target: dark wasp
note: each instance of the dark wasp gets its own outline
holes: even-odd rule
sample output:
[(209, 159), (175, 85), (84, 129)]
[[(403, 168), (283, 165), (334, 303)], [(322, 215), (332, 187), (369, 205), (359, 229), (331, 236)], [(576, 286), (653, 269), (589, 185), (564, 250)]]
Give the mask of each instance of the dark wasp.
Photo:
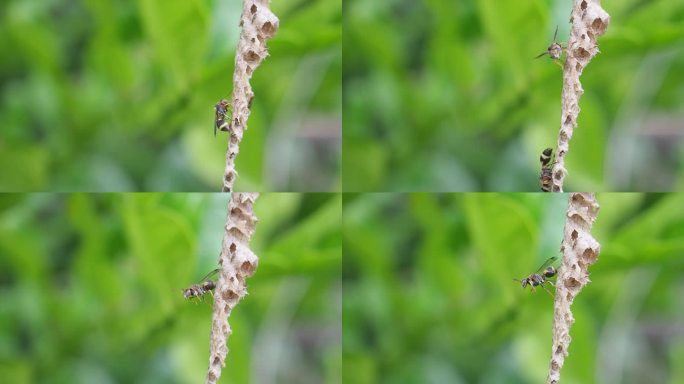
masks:
[(535, 286), (540, 286), (548, 293), (553, 297), (553, 295), (543, 284), (548, 283), (554, 285), (551, 281), (547, 280), (557, 274), (557, 269), (549, 265), (557, 259), (557, 257), (551, 257), (544, 262), (538, 269), (535, 273), (528, 276), (522, 279), (513, 279), (521, 284), (522, 288), (526, 288), (529, 284), (534, 293), (536, 291)]
[(552, 188), (552, 168), (554, 163), (552, 163), (553, 152), (552, 148), (546, 148), (540, 156), (541, 170), (539, 179), (541, 186), (541, 190), (544, 192), (551, 192)]
[(216, 136), (217, 129), (221, 131), (230, 131), (230, 119), (231, 119), (229, 111), (230, 109), (230, 103), (225, 99), (223, 99), (215, 105), (215, 114), (214, 135)]
[(219, 272), (218, 268), (209, 273), (201, 279), (199, 283), (193, 285), (188, 288), (182, 290), (185, 299), (198, 298), (202, 298), (207, 292), (212, 293), (216, 286), (215, 282), (210, 279)]
[(558, 26), (557, 26), (554, 34), (553, 43), (548, 47), (546, 51), (542, 53), (534, 58), (537, 59), (547, 54), (548, 54), (550, 58), (560, 64), (559, 60), (562, 54), (566, 49), (566, 47), (564, 47), (559, 43), (556, 40), (558, 30)]

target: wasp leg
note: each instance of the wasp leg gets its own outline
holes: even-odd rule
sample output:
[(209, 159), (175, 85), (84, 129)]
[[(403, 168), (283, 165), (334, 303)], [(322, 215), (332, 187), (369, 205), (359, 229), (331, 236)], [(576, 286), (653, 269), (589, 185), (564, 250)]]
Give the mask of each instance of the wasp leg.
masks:
[(561, 44), (561, 55), (558, 59), (554, 59), (554, 62), (562, 68), (560, 69), (563, 69), (564, 61), (563, 63), (560, 59), (564, 53), (566, 56), (566, 60), (567, 58), (567, 53), (568, 55), (567, 47), (563, 47)]
[(554, 296), (546, 287), (545, 288), (543, 284), (541, 285), (544, 290), (553, 298)]
[(225, 131), (226, 132), (231, 130), (230, 127), (229, 123), (224, 121), (219, 127), (220, 132), (221, 131)]

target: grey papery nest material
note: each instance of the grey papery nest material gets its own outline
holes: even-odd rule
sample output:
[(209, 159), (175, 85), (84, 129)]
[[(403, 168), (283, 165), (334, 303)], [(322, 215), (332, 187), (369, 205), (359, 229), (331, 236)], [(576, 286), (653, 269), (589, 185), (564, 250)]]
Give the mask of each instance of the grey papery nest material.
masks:
[(563, 80), (561, 126), (558, 138), (555, 164), (553, 168), (552, 192), (563, 192), (563, 184), (567, 171), (564, 164), (565, 157), (569, 150), (569, 142), (577, 125), (578, 116), (580, 111), (579, 100), (584, 91), (580, 82), (580, 76), (584, 69), (595, 55), (599, 52), (597, 38), (606, 32), (610, 19), (609, 15), (602, 8), (599, 0), (574, 0), (572, 13), (570, 18), (571, 26), (571, 31), (566, 50), (566, 60), (563, 66)]
[(266, 43), (275, 35), (279, 26), (279, 19), (270, 11), (270, 0), (244, 0), (242, 13), (240, 21), (241, 31), (236, 53), (233, 80), (233, 89), (231, 102), (232, 110), (232, 117), (229, 126), (230, 133), (222, 188), (223, 192), (231, 192), (237, 175), (235, 168), (235, 159), (239, 151), (239, 145), (247, 128), (247, 122), (251, 112), (252, 102), (254, 95), (250, 82), (253, 72), (268, 55)]
[(233, 309), (242, 298), (247, 294), (246, 279), (255, 273), (258, 263), (258, 258), (249, 247), (250, 238), (254, 232), (257, 219), (253, 211), (253, 205), (259, 193), (233, 193), (229, 206), (225, 227), (221, 253), (219, 261), (219, 278), (216, 283), (213, 306), (210, 351), (210, 359), (206, 383), (216, 383), (220, 376), (228, 351), (227, 343), (231, 330), (228, 319)]
[(557, 272), (556, 290), (554, 304), (553, 337), (552, 352), (547, 383), (558, 383), (560, 378), (560, 371), (567, 356), (571, 340), (570, 329), (574, 321), (571, 309), (572, 303), (583, 287), (590, 282), (589, 277), (588, 267), (597, 261), (600, 250), (600, 244), (591, 236), (591, 229), (598, 215), (599, 206), (593, 193), (574, 193), (569, 196), (568, 207), (561, 250), (563, 258)]

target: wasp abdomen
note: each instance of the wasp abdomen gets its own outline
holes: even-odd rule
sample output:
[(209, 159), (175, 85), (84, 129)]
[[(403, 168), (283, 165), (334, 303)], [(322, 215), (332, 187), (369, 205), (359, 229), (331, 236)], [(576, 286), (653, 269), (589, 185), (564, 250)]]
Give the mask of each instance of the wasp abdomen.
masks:
[(545, 192), (551, 192), (552, 188), (552, 158), (553, 152), (552, 148), (546, 148), (540, 156), (541, 170), (540, 174), (540, 178), (541, 190)]

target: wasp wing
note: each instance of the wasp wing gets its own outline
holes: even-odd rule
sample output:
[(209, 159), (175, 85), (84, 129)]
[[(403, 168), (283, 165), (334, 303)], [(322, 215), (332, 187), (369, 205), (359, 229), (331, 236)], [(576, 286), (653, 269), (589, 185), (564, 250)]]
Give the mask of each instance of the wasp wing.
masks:
[(214, 128), (214, 136), (216, 137), (218, 116), (218, 110), (216, 105), (215, 108), (215, 119), (213, 124)]
[(557, 259), (558, 258), (554, 256), (546, 260), (538, 269), (535, 273), (538, 273), (543, 270), (547, 267)]
[(200, 284), (205, 281), (207, 281), (217, 274), (218, 273), (220, 269), (218, 268), (213, 270), (203, 277), (198, 283)]

